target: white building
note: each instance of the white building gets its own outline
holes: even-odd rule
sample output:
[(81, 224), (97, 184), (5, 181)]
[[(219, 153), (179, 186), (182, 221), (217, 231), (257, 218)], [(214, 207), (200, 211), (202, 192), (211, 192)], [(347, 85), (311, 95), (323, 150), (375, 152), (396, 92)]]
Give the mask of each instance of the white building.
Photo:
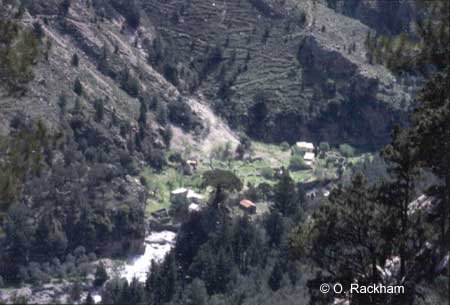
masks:
[(307, 152), (314, 152), (314, 145), (312, 144), (314, 143), (301, 141), (296, 143), (296, 148), (300, 150), (300, 151)]
[(315, 160), (315, 154), (312, 152), (305, 152), (304, 156), (303, 157), (305, 162), (308, 166), (312, 166)]
[(188, 204), (192, 203), (199, 204), (203, 202), (205, 198), (203, 195), (197, 193), (190, 189), (186, 188), (180, 188), (173, 190), (171, 193), (171, 199), (170, 197), (171, 202), (175, 203)]

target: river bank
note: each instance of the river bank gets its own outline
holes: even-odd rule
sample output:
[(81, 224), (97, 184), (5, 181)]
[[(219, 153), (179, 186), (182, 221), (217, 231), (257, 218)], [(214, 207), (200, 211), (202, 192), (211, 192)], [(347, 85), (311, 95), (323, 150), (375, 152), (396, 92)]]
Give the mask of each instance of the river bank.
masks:
[[(145, 282), (152, 260), (159, 262), (164, 258), (167, 253), (171, 250), (175, 243), (176, 233), (167, 230), (159, 232), (151, 232), (144, 239), (143, 252), (132, 256), (127, 259), (100, 259), (91, 263), (92, 269), (80, 282), (75, 279), (52, 279), (49, 283), (39, 286), (27, 285), (23, 285), (19, 288), (15, 287), (8, 287), (0, 289), (0, 303), (5, 304), (29, 303), (40, 304), (63, 303), (70, 303), (79, 304), (83, 302), (89, 292), (91, 293), (96, 303), (101, 302), (101, 287), (97, 289), (93, 288), (94, 277), (96, 266), (100, 263), (104, 265), (110, 279), (119, 277), (124, 278), (130, 283), (134, 277), (141, 282)], [(78, 285), (79, 295), (79, 300), (75, 300), (73, 295), (74, 285)]]

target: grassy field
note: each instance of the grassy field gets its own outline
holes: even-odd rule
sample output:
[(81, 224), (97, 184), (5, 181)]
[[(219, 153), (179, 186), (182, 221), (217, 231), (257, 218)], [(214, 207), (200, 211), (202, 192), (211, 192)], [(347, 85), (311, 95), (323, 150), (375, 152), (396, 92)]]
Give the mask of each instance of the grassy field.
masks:
[(148, 167), (143, 171), (142, 175), (146, 180), (150, 190), (154, 195), (149, 198), (146, 209), (146, 216), (151, 218), (151, 213), (157, 210), (170, 207), (170, 192), (175, 189), (182, 187), (190, 187), (197, 191), (201, 183), (201, 175), (197, 173), (191, 176), (186, 176), (179, 172), (175, 168), (169, 167), (161, 173), (154, 173)]
[[(170, 192), (175, 189), (182, 187), (191, 188), (197, 192), (205, 194), (206, 190), (202, 188), (202, 174), (206, 171), (212, 168), (228, 170), (236, 174), (243, 181), (244, 188), (251, 184), (256, 186), (262, 183), (267, 183), (272, 185), (276, 183), (276, 179), (263, 173), (271, 170), (273, 171), (281, 167), (288, 168), (291, 155), (290, 150), (283, 150), (280, 146), (272, 144), (266, 144), (259, 142), (252, 142), (252, 162), (232, 159), (226, 160), (212, 159), (207, 156), (202, 156), (202, 159), (196, 172), (189, 176), (185, 175), (181, 172), (176, 170), (175, 166), (170, 166), (161, 173), (152, 172), (150, 168), (146, 168), (141, 175), (145, 178), (153, 195), (150, 198), (147, 203), (146, 213), (147, 217), (151, 217), (151, 213), (157, 210), (170, 207)], [(337, 169), (333, 164), (329, 163), (324, 159), (316, 159), (315, 165), (313, 169), (297, 171), (291, 171), (290, 175), (296, 183), (310, 181), (317, 179), (330, 179), (338, 177), (336, 173)], [(363, 161), (366, 155), (361, 155), (346, 159), (349, 164), (355, 164)]]
[[(246, 187), (249, 183), (256, 186), (262, 183), (274, 184), (277, 180), (264, 177), (263, 172), (269, 168), (276, 169), (283, 167), (287, 168), (289, 164), (289, 160), (291, 155), (290, 150), (283, 151), (280, 146), (272, 144), (267, 144), (259, 142), (252, 142), (252, 148), (253, 152), (252, 157), (255, 161), (229, 160), (225, 161), (214, 159), (200, 165), (199, 170), (201, 172), (211, 169), (211, 165), (214, 168), (218, 168), (232, 171), (240, 178)], [(304, 170), (302, 171), (291, 172), (291, 177), (297, 182), (307, 181), (313, 177), (313, 170)]]

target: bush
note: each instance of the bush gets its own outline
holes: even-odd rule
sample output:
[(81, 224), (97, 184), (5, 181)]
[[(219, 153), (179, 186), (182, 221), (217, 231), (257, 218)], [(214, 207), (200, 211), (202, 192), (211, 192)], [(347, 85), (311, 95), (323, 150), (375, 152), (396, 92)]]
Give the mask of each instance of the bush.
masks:
[(176, 125), (180, 126), (184, 131), (194, 130), (195, 127), (198, 126), (202, 127), (201, 122), (198, 117), (196, 117), (192, 110), (183, 99), (179, 98), (177, 100), (168, 104), (168, 116), (170, 121)]
[(67, 103), (67, 99), (65, 95), (62, 95), (59, 97), (58, 104), (60, 108), (62, 113), (64, 113), (66, 109)]
[(330, 146), (328, 142), (320, 142), (319, 146), (320, 150), (326, 152), (330, 150)]
[(168, 108), (165, 102), (159, 102), (157, 99), (156, 102), (156, 107), (155, 105), (156, 111), (156, 119), (160, 125), (164, 126), (167, 124), (168, 116)]
[(264, 178), (268, 179), (272, 179), (274, 177), (274, 173), (273, 169), (267, 166), (268, 167), (265, 167), (261, 168), (261, 174)]
[(71, 65), (75, 67), (78, 67), (79, 65), (79, 58), (77, 54), (75, 53), (74, 53), (71, 60)]
[(282, 151), (288, 151), (290, 147), (289, 143), (285, 141), (281, 143), (280, 146)]
[(294, 170), (292, 171), (297, 171), (305, 169), (308, 169), (308, 167), (305, 162), (302, 156), (300, 155), (292, 155), (289, 162), (289, 169)]
[(60, 3), (59, 8), (59, 10), (61, 15), (66, 16), (68, 14), (70, 6), (71, 6), (71, 1), (69, 0), (64, 0)]
[(155, 170), (160, 171), (164, 168), (163, 167), (167, 165), (167, 162), (164, 153), (165, 152), (160, 149), (154, 149), (156, 150), (152, 150), (149, 155), (146, 156), (146, 160)]
[(347, 157), (351, 157), (354, 156), (355, 151), (353, 147), (347, 144), (343, 144), (339, 145), (339, 150), (343, 156)]
[(291, 149), (293, 155), (298, 155), (302, 156), (304, 155), (304, 151), (295, 145), (293, 145)]
[(36, 38), (41, 39), (45, 36), (45, 33), (43, 29), (41, 24), (38, 22), (34, 22), (33, 25), (33, 32)]
[(79, 79), (77, 78), (75, 81), (73, 91), (74, 89), (74, 91), (79, 97), (82, 94), (83, 90), (82, 84), (81, 83)]
[(104, 116), (104, 104), (102, 99), (98, 99), (94, 102), (95, 116), (95, 121), (100, 122), (103, 120)]
[(168, 126), (163, 130), (162, 135), (161, 133), (165, 145), (168, 147), (170, 147), (170, 143), (173, 136), (173, 132), (170, 126)]
[(108, 275), (104, 266), (101, 262), (97, 267), (96, 270), (94, 284), (97, 287), (99, 287), (103, 285), (108, 279)]
[(77, 281), (71, 286), (69, 294), (72, 301), (77, 301), (80, 299), (82, 291), (83, 290), (82, 285), (80, 282), (81, 281)]
[(164, 64), (163, 70), (163, 74), (166, 79), (175, 86), (179, 85), (178, 84), (178, 72), (176, 68), (172, 64), (168, 63), (166, 64)]
[(132, 97), (137, 97), (139, 94), (139, 83), (137, 79), (133, 76), (130, 73), (128, 69), (122, 70), (120, 84), (121, 82), (121, 88)]
[(128, 23), (131, 27), (136, 29), (140, 24), (140, 15), (139, 10), (135, 4), (133, 2), (132, 5), (129, 6), (129, 9), (125, 12), (125, 17)]

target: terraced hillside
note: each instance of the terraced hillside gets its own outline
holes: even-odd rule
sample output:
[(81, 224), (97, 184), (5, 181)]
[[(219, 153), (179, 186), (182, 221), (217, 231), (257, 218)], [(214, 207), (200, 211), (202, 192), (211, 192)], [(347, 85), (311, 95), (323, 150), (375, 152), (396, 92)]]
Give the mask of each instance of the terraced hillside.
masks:
[(254, 0), (215, 1), (197, 0), (172, 0), (168, 1), (142, 1), (142, 7), (155, 27), (158, 36), (150, 48), (150, 53), (162, 47), (173, 55), (163, 65), (161, 71), (176, 70), (178, 87), (187, 91), (199, 90), (204, 92), (217, 111), (228, 119), (233, 128), (242, 128), (255, 138), (268, 141), (294, 141), (301, 138), (334, 142), (344, 141), (367, 148), (375, 147), (385, 141), (390, 126), (401, 118), (403, 111), (409, 104), (410, 94), (403, 80), (399, 81), (383, 67), (367, 63), (364, 41), (370, 28), (358, 21), (344, 16), (316, 1), (276, 1)]

